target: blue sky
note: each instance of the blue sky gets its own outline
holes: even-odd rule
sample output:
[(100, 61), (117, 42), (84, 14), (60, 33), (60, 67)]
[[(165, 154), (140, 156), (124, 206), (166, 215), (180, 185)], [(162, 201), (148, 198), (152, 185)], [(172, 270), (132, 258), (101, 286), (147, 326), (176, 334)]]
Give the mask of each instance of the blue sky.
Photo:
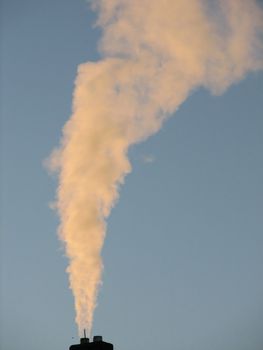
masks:
[[(193, 93), (157, 135), (130, 150), (133, 171), (126, 179), (119, 201), (108, 222), (108, 232), (103, 252), (105, 271), (95, 314), (94, 333), (100, 333), (118, 349), (168, 348), (193, 350), (261, 350), (263, 343), (263, 310), (262, 161), (262, 107), (263, 73), (255, 73), (229, 89), (224, 95), (216, 97), (201, 89)], [(70, 115), (73, 85), (78, 63), (98, 59), (96, 47), (100, 32), (93, 27), (94, 17), (83, 0), (63, 1), (4, 0), (2, 6), (2, 14), (1, 157), (1, 348), (9, 350), (50, 348), (61, 350), (78, 341), (74, 317), (73, 301), (65, 271), (67, 261), (56, 235), (58, 219), (48, 206), (54, 197), (56, 182), (44, 169), (43, 161), (58, 143), (63, 125)], [(144, 162), (148, 156), (153, 162)]]

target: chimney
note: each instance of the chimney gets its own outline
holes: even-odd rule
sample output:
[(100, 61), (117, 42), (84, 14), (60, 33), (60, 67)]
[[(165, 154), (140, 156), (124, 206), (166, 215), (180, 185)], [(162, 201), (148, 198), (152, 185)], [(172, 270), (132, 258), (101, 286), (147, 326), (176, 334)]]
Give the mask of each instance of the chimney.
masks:
[(93, 338), (93, 342), (102, 342), (103, 340), (102, 336), (96, 335), (98, 336), (94, 336)]
[(103, 337), (98, 335), (93, 337), (93, 341), (91, 341), (90, 343), (89, 338), (86, 337), (86, 332), (84, 332), (84, 337), (80, 339), (80, 344), (75, 344), (70, 346), (69, 350), (114, 350), (113, 344), (103, 341)]

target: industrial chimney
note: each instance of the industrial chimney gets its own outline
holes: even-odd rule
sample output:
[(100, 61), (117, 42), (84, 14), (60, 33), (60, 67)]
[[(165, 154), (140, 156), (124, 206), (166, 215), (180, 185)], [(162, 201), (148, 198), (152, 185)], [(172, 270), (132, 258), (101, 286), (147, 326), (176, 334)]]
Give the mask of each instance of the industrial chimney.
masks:
[(90, 343), (89, 338), (86, 337), (86, 333), (84, 329), (84, 337), (80, 339), (80, 344), (75, 344), (70, 346), (69, 350), (113, 350), (113, 344), (105, 342), (103, 340), (102, 336), (94, 336), (93, 338), (93, 342), (91, 342)]

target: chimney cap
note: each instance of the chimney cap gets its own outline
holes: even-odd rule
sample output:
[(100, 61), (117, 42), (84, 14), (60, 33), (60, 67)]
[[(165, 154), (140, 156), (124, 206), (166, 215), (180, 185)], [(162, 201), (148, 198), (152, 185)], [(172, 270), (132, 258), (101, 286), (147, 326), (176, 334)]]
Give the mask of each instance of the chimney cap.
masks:
[(90, 343), (89, 342), (89, 338), (88, 338), (84, 337), (86, 338), (81, 338), (80, 340), (80, 344)]
[(94, 342), (102, 342), (103, 340), (102, 336), (96, 335), (98, 336), (94, 336), (93, 339)]

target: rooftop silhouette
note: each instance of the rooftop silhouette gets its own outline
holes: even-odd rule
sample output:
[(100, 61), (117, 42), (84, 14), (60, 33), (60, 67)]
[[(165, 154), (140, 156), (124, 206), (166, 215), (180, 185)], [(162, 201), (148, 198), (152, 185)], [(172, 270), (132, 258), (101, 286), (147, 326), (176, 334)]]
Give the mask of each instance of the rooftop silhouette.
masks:
[(84, 333), (84, 338), (81, 338), (80, 340), (80, 344), (75, 344), (70, 346), (69, 350), (113, 350), (113, 344), (106, 342), (104, 342), (102, 336), (94, 336), (93, 338), (93, 342), (90, 342), (88, 337), (87, 339), (85, 332)]

